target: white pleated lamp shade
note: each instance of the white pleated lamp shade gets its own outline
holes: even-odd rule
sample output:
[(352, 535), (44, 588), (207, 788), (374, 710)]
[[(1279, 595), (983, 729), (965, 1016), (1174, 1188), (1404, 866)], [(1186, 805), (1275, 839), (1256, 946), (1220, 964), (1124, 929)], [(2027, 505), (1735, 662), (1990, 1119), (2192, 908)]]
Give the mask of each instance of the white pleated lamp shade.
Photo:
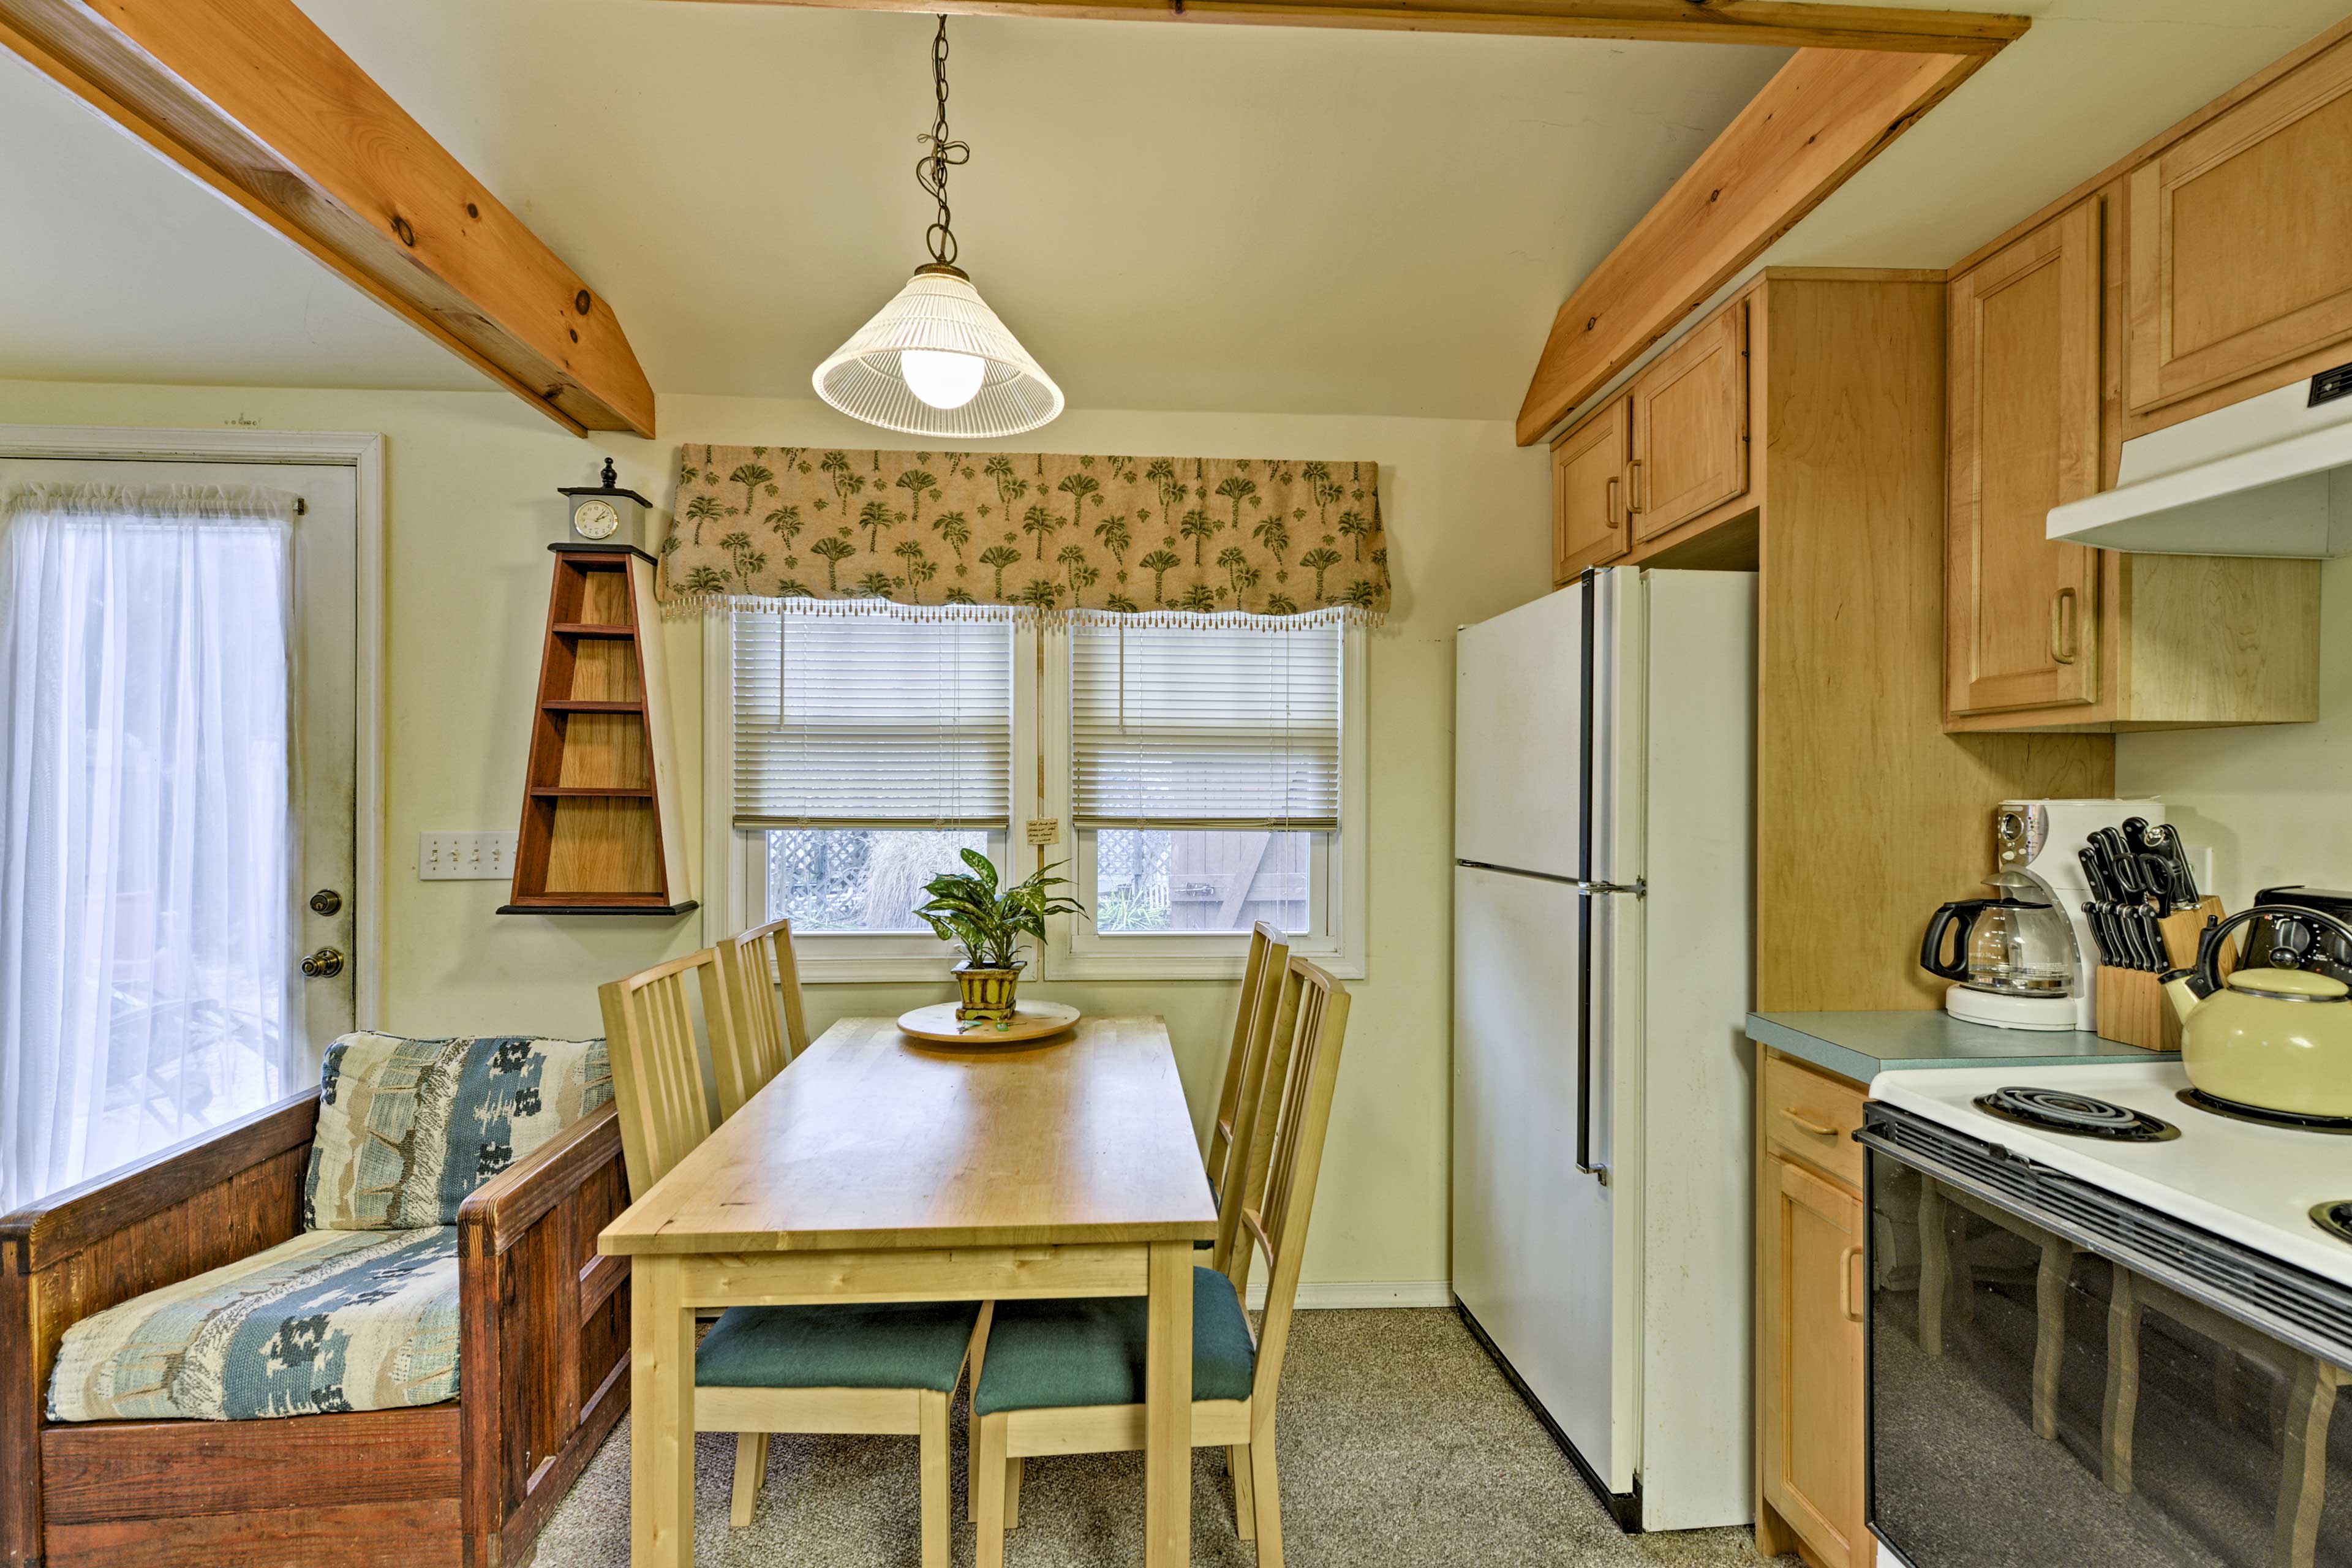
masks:
[[(1046, 424), (1064, 411), (1065, 395), (979, 295), (967, 276), (952, 267), (927, 264), (883, 309), (816, 369), (812, 382), (825, 403), (862, 421), (904, 434), (953, 437), (992, 437), (1017, 435)], [(918, 396), (918, 385), (942, 402), (964, 395), (971, 385), (971, 361), (979, 362), (978, 389), (950, 407)]]

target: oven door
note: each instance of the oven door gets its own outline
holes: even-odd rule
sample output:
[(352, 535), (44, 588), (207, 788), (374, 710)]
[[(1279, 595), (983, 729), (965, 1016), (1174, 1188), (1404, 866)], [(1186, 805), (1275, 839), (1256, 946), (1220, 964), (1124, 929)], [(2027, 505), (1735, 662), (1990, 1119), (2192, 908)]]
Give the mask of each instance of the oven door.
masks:
[[(1916, 1568), (2352, 1568), (2352, 1415), (2329, 1422), (2349, 1354), (2316, 1355), (2245, 1321), (2268, 1321), (2277, 1274), (2278, 1265), (2208, 1237), (2231, 1271), (2180, 1268), (2186, 1226), (2001, 1152), (1936, 1128), (1934, 1135), (1985, 1152), (1976, 1163), (1893, 1136), (1874, 1105), (1868, 1171), (1873, 1286), (1868, 1323), (1869, 1522), (1880, 1539)], [(2232, 1302), (2213, 1282), (2233, 1278), (2249, 1285), (2249, 1302)], [(2330, 1284), (2300, 1275), (2327, 1311)]]

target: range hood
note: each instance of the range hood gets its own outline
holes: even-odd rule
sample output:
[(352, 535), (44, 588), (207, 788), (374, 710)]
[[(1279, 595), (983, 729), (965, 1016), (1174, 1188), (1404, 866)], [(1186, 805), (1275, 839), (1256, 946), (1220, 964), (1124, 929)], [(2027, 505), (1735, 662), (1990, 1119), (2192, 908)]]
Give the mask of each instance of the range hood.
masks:
[(2124, 443), (2117, 488), (2049, 510), (2048, 538), (2125, 552), (2208, 555), (2317, 558), (2352, 554), (2352, 366), (2346, 366)]

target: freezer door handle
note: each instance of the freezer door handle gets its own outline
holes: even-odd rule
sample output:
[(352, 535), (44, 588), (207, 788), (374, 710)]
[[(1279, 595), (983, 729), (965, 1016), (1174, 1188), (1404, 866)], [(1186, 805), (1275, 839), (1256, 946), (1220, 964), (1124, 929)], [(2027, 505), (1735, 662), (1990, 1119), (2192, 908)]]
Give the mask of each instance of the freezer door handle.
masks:
[(1576, 1160), (1579, 1172), (1594, 1176), (1605, 1187), (1611, 1179), (1606, 1166), (1594, 1163), (1592, 1100), (1593, 1033), (1591, 987), (1593, 970), (1592, 849), (1593, 826), (1595, 621), (1597, 607), (1597, 571), (1588, 566), (1580, 575), (1581, 609), (1580, 647), (1578, 965), (1578, 1115)]

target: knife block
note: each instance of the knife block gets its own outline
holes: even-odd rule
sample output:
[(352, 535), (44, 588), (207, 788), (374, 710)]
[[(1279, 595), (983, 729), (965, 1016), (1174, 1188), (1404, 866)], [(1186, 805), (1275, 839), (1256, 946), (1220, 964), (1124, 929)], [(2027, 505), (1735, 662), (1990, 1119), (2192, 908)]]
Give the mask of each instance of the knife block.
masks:
[[(2151, 1050), (2179, 1051), (2181, 1027), (2158, 975), (2146, 971), (2103, 965), (2099, 967), (2095, 1032), (2103, 1038)], [(2169, 963), (2178, 969), (2194, 964), (2200, 935), (2210, 918), (2220, 919), (2224, 912), (2219, 898), (2207, 897), (2198, 908), (2178, 911), (2159, 921)], [(2220, 970), (2225, 977), (2237, 967), (2233, 952), (2227, 945), (2220, 956)]]

